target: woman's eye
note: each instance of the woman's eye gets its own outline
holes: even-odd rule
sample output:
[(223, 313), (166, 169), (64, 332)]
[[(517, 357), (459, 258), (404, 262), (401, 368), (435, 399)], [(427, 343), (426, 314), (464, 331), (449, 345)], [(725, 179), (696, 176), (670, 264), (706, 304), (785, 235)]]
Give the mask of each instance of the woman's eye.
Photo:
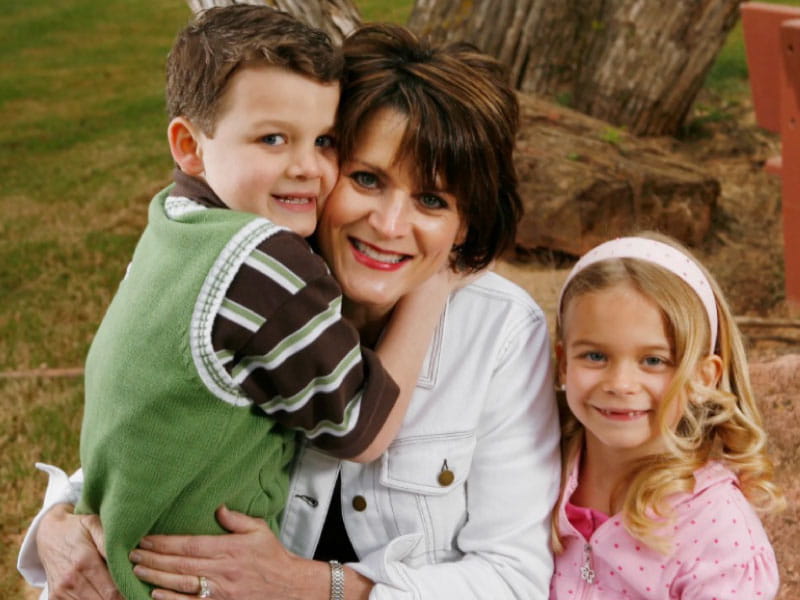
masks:
[(419, 201), (422, 206), (427, 209), (439, 209), (448, 207), (448, 203), (442, 198), (434, 194), (423, 194), (419, 197)]
[(286, 140), (285, 136), (278, 134), (269, 134), (262, 137), (261, 140), (264, 144), (271, 146), (275, 146), (285, 144)]
[(335, 148), (335, 140), (333, 136), (327, 135), (316, 137), (315, 144), (317, 147), (326, 148)]
[(373, 189), (378, 187), (378, 177), (372, 173), (361, 171), (357, 171), (350, 174), (350, 178), (358, 185), (364, 188)]

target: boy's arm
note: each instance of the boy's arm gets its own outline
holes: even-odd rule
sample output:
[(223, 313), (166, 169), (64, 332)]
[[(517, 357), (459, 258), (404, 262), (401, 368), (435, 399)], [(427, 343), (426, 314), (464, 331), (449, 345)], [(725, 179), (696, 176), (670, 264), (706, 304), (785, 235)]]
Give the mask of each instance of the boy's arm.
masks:
[(305, 241), (295, 234), (281, 232), (263, 240), (242, 261), (230, 281), (211, 281), (211, 287), (224, 289), (225, 296), (215, 315), (211, 336), (215, 371), (231, 388), (240, 390), (257, 407), (285, 427), (302, 433), (320, 449), (339, 458), (349, 459), (362, 453), (382, 427), (398, 396), (398, 388), (374, 351), (361, 346), (358, 332), (341, 314), (341, 290), (322, 259), (313, 253)]
[[(340, 314), (341, 291), (324, 263), (299, 236), (284, 232), (263, 240), (226, 286), (225, 299), (213, 322), (212, 345), (221, 367), (251, 401), (283, 426), (303, 433), (320, 449), (339, 458), (362, 461), (378, 456), (395, 434), (401, 422), (421, 364), (448, 293), (456, 285), (449, 281), (455, 275), (442, 273), (440, 282), (428, 281), (419, 289), (417, 300), (409, 297), (396, 308), (396, 321), (388, 327), (382, 346), (387, 343), (388, 359), (393, 372), (383, 366), (376, 352), (361, 346), (358, 331)], [(406, 404), (393, 411), (399, 392), (391, 374), (403, 381)], [(420, 327), (419, 319), (427, 319), (427, 327)], [(430, 300), (438, 297), (435, 308)], [(388, 417), (388, 430), (382, 431)]]
[(382, 454), (397, 435), (414, 392), (421, 368), (450, 293), (471, 281), (474, 276), (459, 276), (448, 269), (437, 274), (401, 299), (395, 307), (375, 352), (382, 364), (400, 388), (397, 400), (382, 427), (369, 445), (361, 453), (350, 459), (357, 462), (371, 462)]

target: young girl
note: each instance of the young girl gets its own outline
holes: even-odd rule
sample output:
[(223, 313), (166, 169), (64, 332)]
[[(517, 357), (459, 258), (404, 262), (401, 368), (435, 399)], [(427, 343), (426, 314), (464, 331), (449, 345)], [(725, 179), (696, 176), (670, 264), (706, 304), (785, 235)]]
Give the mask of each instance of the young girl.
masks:
[(564, 424), (564, 480), (562, 496), (553, 519), (556, 559), (550, 599), (770, 599), (778, 592), (778, 574), (775, 555), (755, 510), (778, 510), (783, 500), (771, 482), (772, 466), (765, 454), (765, 435), (750, 385), (742, 342), (727, 304), (713, 278), (673, 240), (653, 234), (607, 241), (586, 254), (574, 267), (563, 286), (559, 303), (557, 354), (560, 378), (568, 408)]

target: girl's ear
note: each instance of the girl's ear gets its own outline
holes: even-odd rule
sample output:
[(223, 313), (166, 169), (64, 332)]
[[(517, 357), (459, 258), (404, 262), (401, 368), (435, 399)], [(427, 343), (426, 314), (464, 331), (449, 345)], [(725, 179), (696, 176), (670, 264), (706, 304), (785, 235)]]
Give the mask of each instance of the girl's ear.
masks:
[(559, 340), (555, 346), (555, 354), (557, 373), (557, 384), (560, 389), (565, 385), (566, 379), (566, 358), (563, 343)]
[(718, 355), (712, 354), (704, 357), (698, 366), (695, 376), (704, 387), (716, 388), (722, 374), (722, 359)]
[(167, 132), (169, 145), (172, 156), (178, 166), (184, 173), (194, 176), (200, 176), (204, 171), (202, 156), (202, 148), (199, 133), (191, 122), (184, 117), (175, 117), (169, 123)]

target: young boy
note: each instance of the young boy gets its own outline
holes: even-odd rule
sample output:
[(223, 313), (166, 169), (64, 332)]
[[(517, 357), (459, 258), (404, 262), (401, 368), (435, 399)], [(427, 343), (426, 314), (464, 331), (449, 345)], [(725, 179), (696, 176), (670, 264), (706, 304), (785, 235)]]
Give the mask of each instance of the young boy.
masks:
[(341, 295), (324, 262), (312, 252), (303, 238), (314, 231), (317, 213), (336, 181), (338, 171), (333, 132), (343, 60), (324, 34), (265, 6), (238, 5), (208, 10), (178, 36), (167, 65), (168, 141), (176, 166), (174, 186), (159, 193), (150, 204), (148, 221), (129, 268), (94, 339), (86, 363), (86, 402), (81, 437), (81, 458), (86, 478), (78, 511), (98, 513), (104, 526), (106, 555), (117, 586), (126, 598), (147, 598), (150, 590), (134, 576), (127, 555), (147, 533), (220, 533), (213, 511), (222, 504), (264, 519), (277, 531), (277, 517), (285, 502), (296, 430), (336, 457), (367, 461), (378, 457), (397, 431), (439, 313), (438, 298), (421, 312), (400, 304), (376, 354), (387, 361), (385, 371), (375, 354), (359, 346), (358, 334), (340, 315)]

